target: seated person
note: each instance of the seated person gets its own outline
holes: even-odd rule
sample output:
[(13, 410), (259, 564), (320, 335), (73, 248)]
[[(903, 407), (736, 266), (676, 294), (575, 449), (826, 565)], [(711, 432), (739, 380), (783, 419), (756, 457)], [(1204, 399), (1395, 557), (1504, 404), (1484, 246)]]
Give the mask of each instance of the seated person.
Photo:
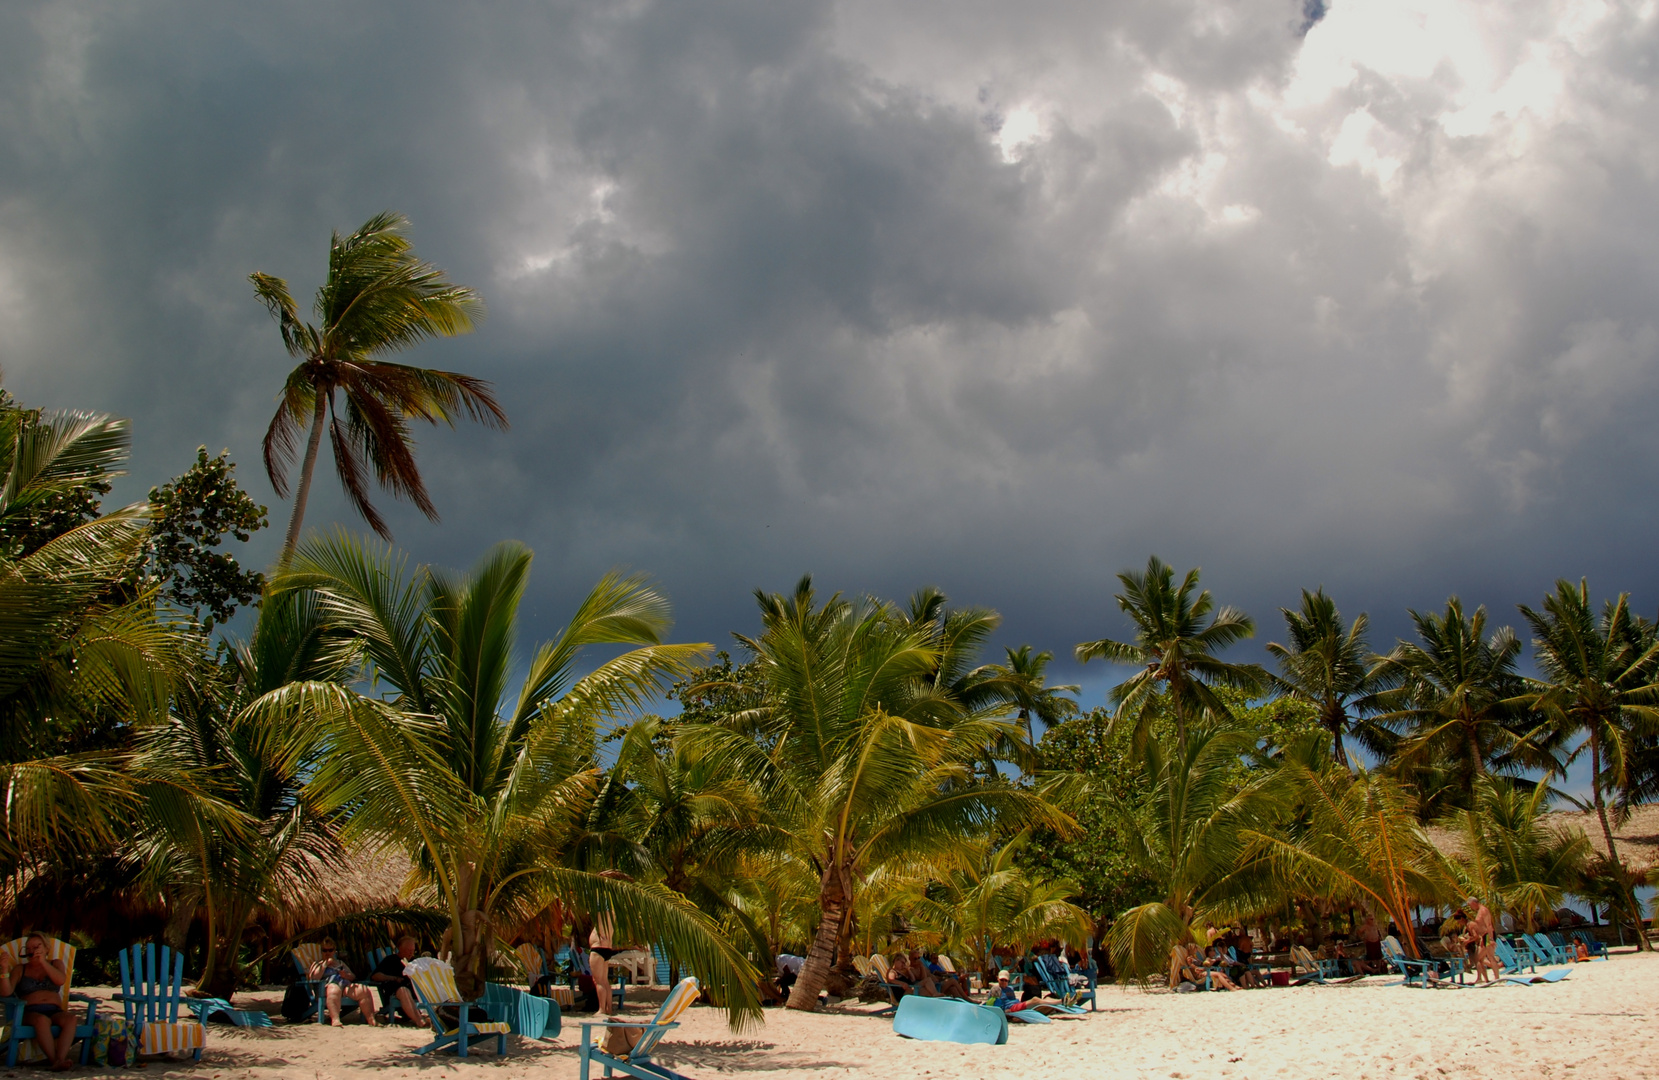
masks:
[(919, 964), (913, 969), (909, 954), (901, 950), (895, 956), (889, 966), (889, 974), (890, 982), (906, 991), (919, 993), (925, 996), (940, 996), (936, 993), (929, 993), (926, 987), (931, 985), (931, 981)]
[[(9, 954), (0, 954), (0, 996), (21, 998), (23, 1002), (23, 1023), (34, 1030), (36, 1045), (46, 1057), (51, 1071), (68, 1071), (76, 1066), (69, 1060), (69, 1051), (75, 1040), (75, 1021), (62, 1007), (62, 988), (69, 975), (64, 965), (48, 958), (48, 949), (44, 937), (33, 933), (25, 939), (23, 961), (15, 979)], [(54, 1037), (52, 1029), (55, 1022), (60, 1026), (60, 1033)]]
[(782, 995), (787, 996), (798, 979), (801, 970), (804, 965), (804, 957), (786, 953), (779, 953), (775, 959), (778, 989)]
[(1243, 988), (1255, 988), (1264, 984), (1251, 964), (1254, 951), (1254, 943), (1250, 936), (1239, 926), (1233, 926), (1230, 944), (1237, 962), (1229, 966), (1228, 975)]
[(1574, 962), (1586, 962), (1592, 959), (1588, 947), (1584, 941), (1580, 939), (1575, 939), (1573, 944)]
[(340, 1016), (343, 999), (349, 998), (357, 1003), (366, 1022), (371, 1026), (379, 1026), (374, 1014), (375, 1006), (373, 992), (368, 986), (358, 983), (353, 972), (337, 954), (337, 948), (332, 938), (324, 938), (321, 944), (321, 958), (313, 964), (308, 972), (308, 978), (321, 982), (327, 1014), (332, 1026), (344, 1026)]
[(966, 1000), (973, 1000), (966, 982), (955, 973), (947, 971), (933, 959), (922, 958), (921, 961), (927, 971), (944, 995), (956, 997)]
[(1227, 991), (1238, 990), (1238, 986), (1227, 973), (1225, 960), (1217, 946), (1212, 945), (1206, 950), (1203, 961), (1204, 968), (1209, 974), (1211, 987)]
[(1021, 996), (1011, 984), (1010, 972), (1005, 969), (998, 972), (996, 988), (988, 1003), (1011, 1013), (1026, 1010), (1038, 1011), (1047, 1016), (1068, 1011), (1056, 1004), (1029, 999), (1022, 1000)]
[(405, 935), (398, 939), (396, 952), (381, 959), (369, 977), (369, 981), (379, 992), (383, 1000), (395, 996), (400, 1011), (407, 1022), (418, 1027), (427, 1027), (430, 1023), (417, 1007), (412, 981), (403, 974), (405, 964), (415, 957), (418, 941), (411, 935)]

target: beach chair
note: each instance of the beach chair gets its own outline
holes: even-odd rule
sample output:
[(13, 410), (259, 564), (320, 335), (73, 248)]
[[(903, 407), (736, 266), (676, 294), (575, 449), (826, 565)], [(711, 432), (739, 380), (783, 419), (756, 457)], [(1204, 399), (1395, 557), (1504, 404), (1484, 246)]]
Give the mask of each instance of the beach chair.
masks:
[[(1071, 986), (1068, 975), (1063, 971), (1054, 969), (1040, 958), (1034, 963), (1034, 972), (1046, 990), (1060, 1000), (1061, 1004), (1070, 1011), (1083, 1012), (1080, 1002), (1087, 1001), (1090, 1012), (1096, 1011), (1094, 988), (1084, 989)], [(1206, 973), (1206, 989), (1208, 989), (1208, 973)]]
[[(197, 1020), (205, 1026), (210, 1022), (225, 1022), (239, 1027), (250, 1028), (270, 1027), (273, 1023), (269, 1014), (262, 1010), (244, 1010), (235, 1008), (228, 1000), (215, 998), (199, 998), (186, 996), (182, 1001), (194, 1014)], [(213, 1018), (223, 1017), (222, 1021)]]
[(1520, 974), (1524, 971), (1537, 971), (1530, 949), (1523, 952), (1517, 950), (1502, 938), (1497, 938), (1494, 943), (1495, 953), (1503, 968), (1503, 975)]
[[(309, 942), (296, 946), (291, 952), (292, 958), (299, 975), (312, 995), (316, 1012), (316, 1022), (320, 1025), (326, 1024), (326, 998), (323, 981), (310, 978), (309, 973), (313, 965), (322, 959), (321, 943)], [(340, 1012), (342, 1021), (359, 1006), (355, 1000), (342, 995)]]
[(487, 982), (481, 1000), (491, 1020), (504, 1020), (509, 1024), (509, 1033), (542, 1041), (556, 1038), (562, 1027), (562, 1012), (557, 1000), (538, 996), (508, 985)]
[[(482, 1000), (472, 1002), (462, 1001), (451, 965), (431, 958), (420, 958), (407, 965), (406, 972), (415, 989), (418, 1003), (430, 1020), (436, 1038), (430, 1043), (413, 1051), (419, 1056), (445, 1047), (453, 1047), (458, 1057), (467, 1057), (472, 1044), (495, 1037), (497, 1056), (505, 1056), (508, 1052), (507, 1036), (510, 1032), (510, 1024), (504, 1020), (475, 1021), (469, 1016), (473, 1007), (489, 1013)], [(452, 1023), (443, 1010), (455, 1010), (456, 1020)]]
[[(652, 1061), (652, 1055), (656, 1046), (668, 1031), (679, 1026), (679, 1018), (698, 996), (699, 984), (695, 977), (686, 977), (670, 991), (653, 1019), (647, 1024), (617, 1020), (587, 1022), (581, 1023), (582, 1035), (579, 1050), (580, 1080), (590, 1080), (591, 1067), (595, 1062), (601, 1066), (605, 1077), (611, 1077), (613, 1070), (641, 1080), (685, 1080), (680, 1075)], [(593, 1028), (627, 1028), (640, 1030), (641, 1036), (633, 1048), (623, 1057), (605, 1053), (592, 1037)]]
[(854, 955), (851, 959), (852, 966), (862, 979), (868, 978), (872, 969), (869, 958), (861, 955)]
[(530, 942), (524, 942), (515, 947), (513, 951), (524, 976), (527, 989), (533, 989), (539, 980), (548, 974), (545, 956), (539, 946)]
[[(61, 1012), (57, 1015), (67, 1023), (73, 1019), (72, 1002), (86, 1004), (85, 1017), (75, 1023), (76, 1038), (81, 1041), (80, 1065), (86, 1065), (96, 1028), (96, 1000), (87, 995), (71, 992), (76, 948), (66, 942), (42, 935), (46, 946), (47, 958), (64, 966), (67, 976), (59, 992)], [(19, 997), (0, 999), (5, 1008), (6, 1065), (13, 1068), (20, 1061), (27, 1062), (46, 1059), (35, 1042), (33, 1026), (24, 1022), (25, 1003)], [(11, 959), (14, 981), (20, 975), (25, 959), (26, 938), (17, 938), (0, 947), (0, 951)], [(53, 1023), (54, 1034), (61, 1034), (63, 1023)]]
[(652, 944), (652, 954), (655, 963), (653, 981), (653, 985), (668, 986), (672, 971), (672, 967), (664, 947), (660, 944)]
[(1315, 958), (1305, 945), (1293, 945), (1291, 949), (1292, 965), (1292, 982), (1298, 985), (1311, 982), (1323, 985), (1328, 978), (1335, 977), (1337, 961)]
[(118, 954), (122, 990), (120, 996), (129, 1028), (136, 1036), (140, 1056), (193, 1050), (193, 1060), (200, 1062), (205, 1044), (205, 1026), (197, 1019), (180, 1019), (183, 955), (166, 947), (150, 943), (134, 945)]
[(893, 1018), (893, 1032), (900, 1036), (923, 1041), (941, 1041), (969, 1044), (1005, 1044), (1008, 1039), (1008, 1014), (994, 1006), (981, 1005), (954, 998), (929, 998), (912, 994), (904, 997)]
[(1574, 930), (1573, 935), (1574, 939), (1584, 943), (1592, 959), (1606, 960), (1610, 958), (1605, 944), (1582, 930)]
[(1438, 965), (1431, 959), (1414, 959), (1406, 957), (1402, 947), (1386, 938), (1382, 943), (1384, 958), (1391, 967), (1403, 976), (1403, 985), (1426, 988), (1431, 981), (1438, 981)]
[(911, 987), (902, 983), (894, 983), (891, 978), (891, 970), (886, 957), (878, 952), (869, 957), (870, 969), (882, 984), (889, 998), (889, 1006), (871, 1015), (881, 1016), (896, 1012), (898, 1006), (903, 997), (911, 992)]
[(1575, 959), (1573, 951), (1564, 945), (1558, 945), (1543, 934), (1523, 934), (1522, 938), (1527, 941), (1532, 948), (1535, 957), (1548, 964), (1571, 964)]

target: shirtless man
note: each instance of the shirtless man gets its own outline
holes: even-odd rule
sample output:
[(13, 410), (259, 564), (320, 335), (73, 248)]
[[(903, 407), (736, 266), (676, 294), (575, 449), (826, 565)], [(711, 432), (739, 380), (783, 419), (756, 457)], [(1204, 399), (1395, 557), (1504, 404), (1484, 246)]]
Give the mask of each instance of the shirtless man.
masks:
[(612, 924), (608, 916), (601, 915), (595, 922), (589, 936), (589, 965), (599, 1003), (599, 1013), (607, 1015), (615, 1015), (612, 999), (612, 989), (609, 971), (609, 959), (621, 950), (614, 948)]
[(1387, 968), (1381, 944), (1383, 933), (1373, 914), (1368, 913), (1359, 931), (1359, 937), (1363, 944), (1365, 955), (1363, 969), (1366, 974), (1382, 974)]
[(1501, 969), (1495, 954), (1495, 928), (1491, 912), (1478, 898), (1470, 897), (1465, 901), (1464, 908), (1468, 916), (1467, 925), (1467, 939), (1474, 947), (1474, 964), (1478, 983), (1486, 983), (1488, 971), (1492, 973), (1492, 981), (1496, 982)]

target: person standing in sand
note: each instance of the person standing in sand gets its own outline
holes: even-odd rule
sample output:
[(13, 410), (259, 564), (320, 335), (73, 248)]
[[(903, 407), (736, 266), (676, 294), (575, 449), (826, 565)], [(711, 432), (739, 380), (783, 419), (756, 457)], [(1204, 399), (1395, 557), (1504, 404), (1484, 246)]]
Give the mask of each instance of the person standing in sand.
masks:
[(1383, 934), (1374, 915), (1368, 912), (1359, 931), (1365, 954), (1362, 971), (1367, 974), (1379, 974), (1386, 970), (1381, 942)]
[(1492, 982), (1497, 982), (1497, 974), (1502, 970), (1495, 957), (1495, 928), (1491, 912), (1478, 897), (1469, 897), (1463, 907), (1468, 916), (1466, 938), (1473, 947), (1473, 959), (1478, 983), (1486, 983), (1488, 971), (1492, 974)]
[(613, 936), (613, 926), (609, 916), (601, 915), (595, 921), (589, 936), (589, 965), (599, 1003), (599, 1013), (607, 1015), (615, 1015), (612, 998), (612, 988), (609, 973), (609, 961), (619, 950), (614, 947)]

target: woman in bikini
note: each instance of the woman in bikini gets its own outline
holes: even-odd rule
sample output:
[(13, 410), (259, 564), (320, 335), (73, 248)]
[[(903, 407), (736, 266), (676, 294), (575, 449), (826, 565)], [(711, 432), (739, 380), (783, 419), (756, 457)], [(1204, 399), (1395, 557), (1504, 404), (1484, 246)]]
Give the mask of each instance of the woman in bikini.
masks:
[(614, 947), (612, 925), (609, 917), (601, 915), (595, 922), (589, 936), (589, 963), (601, 1014), (614, 1015), (615, 1011), (612, 1004), (612, 988), (609, 973), (609, 959), (621, 950)]
[[(75, 1021), (62, 1007), (62, 988), (69, 975), (63, 965), (47, 958), (47, 944), (41, 935), (33, 934), (26, 938), (22, 971), (14, 980), (10, 955), (0, 954), (0, 996), (16, 996), (24, 1000), (24, 1022), (34, 1028), (37, 1044), (48, 1059), (52, 1071), (66, 1071), (74, 1067), (69, 1060), (69, 1048), (75, 1040)], [(54, 1023), (60, 1026), (60, 1033), (54, 1037), (52, 1030)]]

